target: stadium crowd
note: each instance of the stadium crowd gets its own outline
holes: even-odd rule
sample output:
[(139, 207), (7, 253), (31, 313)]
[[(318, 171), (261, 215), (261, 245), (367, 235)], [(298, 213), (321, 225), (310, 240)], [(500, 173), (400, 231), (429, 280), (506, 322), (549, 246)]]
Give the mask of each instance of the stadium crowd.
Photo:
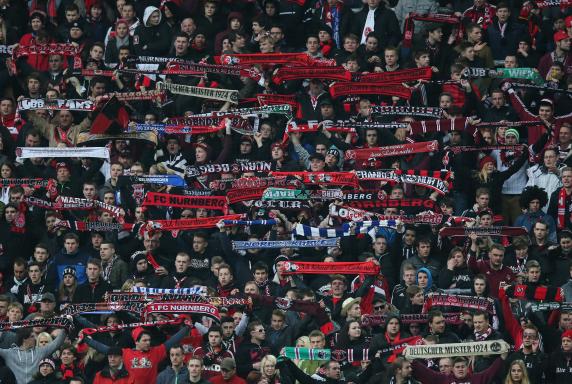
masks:
[(451, 383), (553, 384), (572, 383), (572, 13), (569, 1), (397, 0), (0, 0), (0, 383), (242, 384)]

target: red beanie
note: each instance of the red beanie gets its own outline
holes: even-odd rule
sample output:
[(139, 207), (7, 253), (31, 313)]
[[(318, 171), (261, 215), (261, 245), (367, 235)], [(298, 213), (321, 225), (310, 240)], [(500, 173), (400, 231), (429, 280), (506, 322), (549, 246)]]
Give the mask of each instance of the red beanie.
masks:
[(142, 332), (143, 334), (144, 330), (142, 327), (136, 327), (138, 328), (134, 328), (131, 333), (132, 337), (135, 342), (138, 341), (139, 338)]
[(494, 165), (495, 161), (491, 156), (484, 156), (484, 157), (480, 159), (479, 164), (479, 170), (480, 170), (484, 167), (486, 163), (492, 162)]
[(566, 338), (572, 339), (572, 330), (566, 330), (568, 331), (563, 332), (561, 336), (561, 339)]

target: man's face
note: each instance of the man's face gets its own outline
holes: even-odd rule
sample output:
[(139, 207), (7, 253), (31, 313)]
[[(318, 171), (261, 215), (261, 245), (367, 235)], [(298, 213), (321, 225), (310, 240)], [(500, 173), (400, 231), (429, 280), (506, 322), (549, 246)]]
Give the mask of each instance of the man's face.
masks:
[(505, 104), (505, 99), (503, 93), (498, 92), (494, 92), (491, 97), (492, 104), (494, 108), (500, 108), (504, 106)]
[(413, 370), (410, 362), (408, 361), (404, 361), (401, 370), (401, 377), (404, 378), (410, 378), (412, 374)]
[(339, 296), (343, 294), (345, 292), (346, 286), (344, 282), (340, 280), (335, 280), (331, 282), (331, 285), (332, 293)]
[(30, 93), (38, 93), (40, 88), (40, 84), (39, 80), (35, 79), (29, 79), (28, 82), (28, 89)]
[(264, 327), (261, 325), (257, 326), (251, 331), (251, 337), (259, 341), (264, 341), (266, 337), (266, 335)]
[(544, 164), (548, 169), (555, 167), (557, 162), (558, 157), (557, 153), (553, 150), (546, 150), (544, 156)]
[(271, 42), (267, 40), (263, 40), (259, 45), (260, 51), (262, 53), (269, 53), (273, 52), (274, 47), (272, 43)]
[(381, 0), (367, 0), (368, 5), (371, 9), (376, 8), (378, 7), (381, 2)]
[(496, 15), (499, 20), (501, 23), (505, 23), (508, 19), (510, 15), (510, 12), (508, 8), (501, 8), (497, 9)]
[(392, 50), (386, 50), (384, 54), (384, 56), (386, 64), (387, 65), (391, 67), (395, 66), (397, 63), (398, 57), (396, 51)]
[(283, 328), (284, 324), (284, 318), (280, 316), (274, 315), (272, 315), (271, 320), (271, 327), (275, 330), (279, 330)]
[(466, 377), (467, 373), (467, 364), (463, 362), (458, 362), (454, 364), (453, 369), (453, 373), (456, 379), (462, 379)]
[(169, 357), (172, 365), (178, 367), (183, 365), (184, 357), (184, 356), (183, 352), (181, 348), (172, 348), (169, 353)]
[(65, 12), (65, 16), (68, 23), (72, 23), (78, 20), (79, 20), (80, 16), (78, 11), (76, 10), (68, 10)]
[(542, 240), (546, 239), (547, 231), (547, 225), (542, 223), (536, 223), (533, 229), (533, 231), (534, 235), (537, 240)]
[(440, 373), (449, 374), (451, 373), (452, 369), (452, 362), (450, 358), (441, 358), (439, 362), (439, 369)]
[(438, 28), (433, 31), (429, 32), (429, 38), (438, 43), (442, 42), (443, 32), (441, 28)]
[(431, 328), (433, 332), (433, 333), (440, 334), (444, 333), (446, 325), (444, 317), (440, 316), (436, 316), (438, 317), (434, 317), (431, 323)]
[(135, 16), (134, 6), (126, 4), (122, 7), (121, 12), (121, 17), (129, 21), (133, 19)]
[(255, 270), (254, 274), (254, 278), (256, 282), (260, 284), (265, 282), (268, 278), (268, 273), (263, 269), (258, 269), (260, 270)]
[(553, 117), (553, 108), (549, 106), (545, 105), (541, 105), (539, 109), (539, 117), (543, 118), (542, 119), (550, 121)]
[(347, 38), (344, 40), (343, 47), (347, 52), (351, 52), (352, 53), (356, 51), (358, 46), (358, 42), (352, 38)]
[(373, 246), (374, 253), (377, 255), (380, 255), (384, 253), (387, 249), (387, 240), (384, 238), (377, 238), (374, 243)]
[(427, 258), (429, 255), (431, 250), (431, 246), (430, 243), (419, 243), (418, 247), (418, 255), (423, 258)]
[(188, 368), (190, 376), (194, 378), (200, 377), (202, 375), (203, 367), (199, 360), (193, 359), (191, 359), (188, 363)]
[(189, 18), (185, 18), (181, 23), (181, 31), (189, 35), (193, 34), (196, 29), (196, 25), (193, 19)]
[(140, 337), (139, 341), (135, 341), (136, 346), (136, 350), (145, 352), (149, 350), (150, 348), (151, 343), (151, 339), (149, 335), (145, 334)]
[(318, 52), (319, 46), (319, 41), (317, 38), (313, 37), (309, 38), (308, 38), (306, 42), (306, 47), (309, 53), (314, 53)]
[(32, 282), (32, 283), (36, 284), (40, 282), (42, 275), (39, 266), (36, 266), (34, 265), (29, 268), (28, 273), (29, 277)]
[(572, 140), (572, 130), (570, 127), (566, 126), (562, 126), (559, 132), (559, 140), (560, 144), (565, 145), (569, 145)]
[(482, 37), (482, 29), (480, 28), (475, 28), (468, 34), (469, 39), (472, 43), (476, 43), (481, 41)]
[[(341, 378), (341, 371), (340, 366), (338, 362), (330, 362), (328, 367), (326, 371), (326, 376), (331, 379), (338, 380)], [(376, 0), (368, 0), (369, 2), (374, 1), (378, 1)]]
[(109, 244), (104, 244), (100, 245), (100, 256), (101, 260), (106, 262), (110, 260), (114, 254), (115, 253), (115, 249)]
[(567, 330), (572, 329), (572, 314), (566, 313), (562, 313), (560, 319), (559, 326), (561, 330)]
[(33, 257), (37, 262), (41, 263), (45, 262), (48, 258), (49, 255), (47, 250), (43, 248), (37, 247), (36, 247), (34, 251)]
[(27, 135), (25, 141), (25, 146), (28, 147), (39, 147), (40, 145), (40, 137), (38, 136), (31, 135)]
[(184, 273), (187, 269), (190, 261), (188, 255), (177, 255), (175, 260), (175, 264), (176, 272), (180, 273)]
[(366, 142), (368, 146), (376, 146), (377, 144), (378, 135), (376, 131), (374, 130), (368, 130), (366, 133)]
[(193, 250), (198, 253), (201, 253), (205, 251), (208, 244), (206, 240), (205, 239), (201, 237), (195, 236), (193, 239)]
[(489, 253), (489, 259), (490, 263), (495, 269), (499, 269), (502, 265), (504, 254), (504, 252), (498, 249), (492, 249)]
[(13, 271), (14, 277), (18, 280), (23, 280), (26, 276), (26, 269), (25, 265), (14, 265), (13, 267)]
[(541, 273), (540, 268), (534, 267), (532, 267), (528, 269), (527, 274), (527, 279), (529, 283), (538, 283), (540, 276)]
[(64, 243), (64, 248), (65, 248), (67, 253), (70, 254), (77, 252), (79, 246), (78, 242), (74, 239), (66, 239)]
[(489, 327), (489, 323), (485, 318), (485, 316), (481, 315), (474, 315), (473, 318), (474, 330), (478, 332), (482, 332), (486, 331)]
[(59, 115), (60, 125), (65, 128), (70, 128), (73, 122), (73, 115), (68, 111), (60, 111)]
[(88, 264), (87, 266), (86, 273), (89, 281), (92, 282), (96, 282), (99, 278), (101, 269), (100, 271), (100, 267), (94, 264)]
[(277, 27), (272, 27), (270, 30), (270, 34), (274, 41), (278, 43), (279, 42), (284, 39), (284, 34), (281, 28)]
[(563, 251), (570, 252), (568, 251), (572, 250), (572, 239), (568, 237), (562, 237), (560, 240), (560, 245)]
[(310, 348), (320, 349), (325, 347), (325, 339), (321, 336), (311, 336), (310, 339)]
[(216, 11), (216, 5), (212, 2), (207, 2), (204, 6), (204, 10), (205, 16), (210, 17), (214, 16), (214, 15)]
[(566, 38), (568, 39), (564, 39), (557, 43), (557, 47), (558, 47), (562, 50), (567, 52), (570, 50), (571, 40), (570, 38)]
[(417, 58), (415, 60), (417, 67), (421, 68), (428, 67), (430, 64), (430, 57), (428, 54), (424, 54)]
[(110, 367), (113, 368), (118, 368), (122, 363), (122, 356), (120, 355), (111, 355), (109, 356), (108, 357), (108, 362)]
[(483, 208), (487, 208), (489, 204), (490, 198), (488, 194), (480, 194), (476, 199), (476, 201), (478, 205), (481, 209)]
[(504, 62), (504, 67), (507, 68), (515, 68), (517, 67), (517, 63), (516, 56), (508, 55), (510, 56), (506, 56)]
[(234, 332), (235, 326), (234, 327), (234, 322), (226, 322), (221, 325), (223, 332), (223, 336), (226, 338), (228, 338), (232, 336)]
[(11, 100), (4, 100), (0, 101), (0, 114), (3, 115), (7, 115), (13, 113), (13, 104)]
[(310, 165), (310, 170), (313, 172), (320, 172), (324, 170), (325, 164), (325, 160), (315, 158), (311, 160)]
[(91, 200), (95, 199), (96, 195), (96, 189), (94, 185), (90, 184), (84, 184), (83, 189), (83, 194), (85, 198)]
[(535, 330), (526, 328), (523, 332), (523, 345), (528, 348), (529, 348), (533, 345), (535, 340), (537, 340), (538, 335), (536, 331)]
[(58, 55), (53, 55), (49, 57), (49, 70), (53, 72), (57, 72), (61, 70), (63, 62), (62, 57)]
[(564, 171), (562, 174), (562, 183), (565, 188), (569, 188), (572, 187), (572, 172), (570, 171)]

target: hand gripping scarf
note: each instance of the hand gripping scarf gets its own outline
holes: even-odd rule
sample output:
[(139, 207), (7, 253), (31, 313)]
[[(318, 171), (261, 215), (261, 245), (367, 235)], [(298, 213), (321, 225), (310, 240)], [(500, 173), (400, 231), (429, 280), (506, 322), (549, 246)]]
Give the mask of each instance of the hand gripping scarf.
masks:
[(228, 212), (227, 200), (225, 196), (194, 196), (174, 195), (166, 193), (151, 192), (147, 192), (142, 206), (162, 206), (178, 208), (187, 208), (192, 209), (203, 208), (213, 210), (219, 210), (224, 212)]
[(510, 349), (510, 345), (501, 339), (496, 340), (448, 344), (429, 345), (407, 346), (403, 352), (404, 357), (409, 360), (422, 358), (423, 359), (432, 359), (444, 357), (469, 356), (479, 356), (500, 354), (507, 353)]
[(179, 231), (209, 228), (214, 228), (219, 221), (224, 220), (237, 220), (242, 218), (242, 214), (230, 214), (232, 215), (217, 216), (202, 218), (181, 219), (175, 220), (157, 220), (149, 221), (139, 229), (139, 233), (144, 233), (148, 231), (152, 232), (155, 231), (171, 231), (173, 236), (177, 237)]
[(345, 160), (366, 161), (373, 158), (378, 158), (400, 156), (418, 153), (434, 152), (438, 150), (439, 146), (437, 141), (428, 141), (430, 142), (425, 142), (402, 144), (384, 147), (365, 148), (361, 149), (349, 150), (345, 152)]

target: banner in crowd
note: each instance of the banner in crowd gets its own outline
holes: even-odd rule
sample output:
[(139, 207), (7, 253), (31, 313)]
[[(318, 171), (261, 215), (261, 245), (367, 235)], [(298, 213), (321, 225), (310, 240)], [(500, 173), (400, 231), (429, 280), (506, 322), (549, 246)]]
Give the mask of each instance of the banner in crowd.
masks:
[(446, 357), (469, 356), (482, 356), (509, 353), (510, 345), (501, 339), (496, 340), (460, 343), (442, 344), (411, 346), (407, 346), (403, 352), (403, 356), (408, 360), (419, 359), (432, 359)]
[(340, 244), (340, 238), (332, 238), (330, 239), (306, 240), (288, 240), (266, 241), (232, 241), (232, 247), (234, 250), (257, 249), (269, 249), (274, 248), (278, 249), (283, 248), (308, 248), (331, 247), (338, 247)]

